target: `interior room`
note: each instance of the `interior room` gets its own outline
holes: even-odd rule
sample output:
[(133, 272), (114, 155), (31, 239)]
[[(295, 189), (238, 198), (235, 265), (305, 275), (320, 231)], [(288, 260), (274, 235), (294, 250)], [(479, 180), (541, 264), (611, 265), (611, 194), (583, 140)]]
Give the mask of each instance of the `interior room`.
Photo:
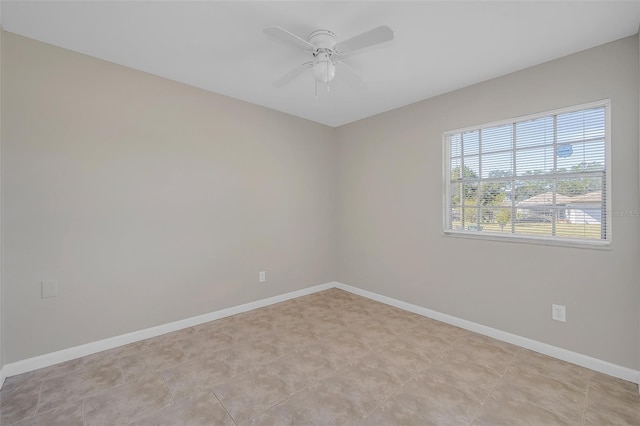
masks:
[(0, 10), (0, 425), (515, 425), (640, 425), (640, 1), (197, 2), (179, 1), (1, 1)]

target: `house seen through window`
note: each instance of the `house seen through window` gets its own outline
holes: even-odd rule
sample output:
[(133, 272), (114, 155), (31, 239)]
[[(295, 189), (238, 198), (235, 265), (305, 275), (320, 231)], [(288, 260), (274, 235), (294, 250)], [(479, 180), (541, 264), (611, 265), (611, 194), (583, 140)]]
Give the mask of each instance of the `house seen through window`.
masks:
[(608, 135), (608, 100), (596, 103), (522, 118), (505, 122), (445, 133), (445, 234), (479, 236), (593, 244), (609, 243), (610, 239), (607, 209), (608, 172), (607, 163)]

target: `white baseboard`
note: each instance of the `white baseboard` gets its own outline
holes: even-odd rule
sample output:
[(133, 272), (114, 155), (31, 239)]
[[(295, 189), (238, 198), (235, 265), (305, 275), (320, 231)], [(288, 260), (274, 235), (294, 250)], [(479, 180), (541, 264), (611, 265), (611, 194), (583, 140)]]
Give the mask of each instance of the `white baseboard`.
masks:
[(367, 298), (427, 317), (437, 320), (512, 344), (587, 368), (640, 385), (640, 371), (618, 365), (582, 354), (503, 331), (429, 309), (341, 283), (336, 282), (335, 287)]
[(2, 387), (7, 376), (6, 375), (6, 370), (3, 365), (0, 369), (0, 389), (2, 389)]
[(74, 359), (135, 342), (197, 325), (285, 301), (335, 287), (335, 281), (311, 287), (264, 299), (177, 321), (93, 342), (11, 363), (4, 365), (0, 371), (0, 388), (5, 378)]

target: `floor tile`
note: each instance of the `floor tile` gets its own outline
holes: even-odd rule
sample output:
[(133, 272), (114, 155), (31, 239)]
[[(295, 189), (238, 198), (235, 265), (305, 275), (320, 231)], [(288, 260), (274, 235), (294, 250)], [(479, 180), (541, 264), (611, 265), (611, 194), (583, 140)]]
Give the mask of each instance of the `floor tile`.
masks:
[(585, 418), (585, 424), (589, 425), (606, 424), (633, 425), (640, 425), (640, 395), (635, 384), (599, 373), (594, 372), (591, 377), (588, 390), (586, 407), (587, 411)]
[(436, 424), (425, 419), (403, 405), (392, 399), (386, 402), (375, 410), (360, 423), (361, 426), (435, 426)]
[(473, 339), (470, 335), (466, 335), (456, 342), (451, 350), (447, 352), (447, 357), (453, 358), (457, 358), (462, 362), (471, 362), (482, 365), (494, 371), (499, 374), (502, 375), (515, 359), (518, 348), (497, 341)]
[(171, 405), (152, 415), (135, 421), (136, 426), (178, 425), (204, 425), (235, 426), (234, 422), (216, 398), (210, 391), (206, 391), (188, 399), (183, 400)]
[(315, 344), (324, 336), (307, 328), (296, 325), (289, 325), (288, 327), (284, 327), (270, 334), (266, 335), (269, 339), (269, 343), (270, 343), (279, 348), (283, 352), (292, 350), (304, 346)]
[(362, 322), (354, 323), (350, 328), (361, 336), (369, 345), (374, 347), (379, 346), (388, 341), (396, 337), (397, 333), (391, 328), (386, 326), (382, 323), (372, 323), (366, 321)]
[(453, 384), (457, 387), (463, 390), (474, 399), (480, 400), (484, 400), (500, 381), (500, 376), (494, 371), (483, 365), (464, 361), (454, 357), (450, 357), (447, 351), (437, 359), (432, 362), (428, 369), (423, 371), (422, 375), (428, 375), (433, 380)]
[(315, 426), (338, 425), (353, 425), (358, 423), (366, 416), (367, 412), (356, 404), (342, 392), (338, 386), (327, 381), (323, 381), (294, 395), (272, 409), (275, 414), (282, 420), (283, 424), (290, 426), (298, 425)]
[(360, 346), (368, 349), (369, 350), (380, 346), (383, 342), (378, 341), (362, 333), (358, 330), (353, 328), (344, 328), (333, 333), (323, 336), (321, 340), (332, 342), (349, 340), (355, 342)]
[(498, 390), (511, 395), (514, 400), (522, 402), (527, 401), (562, 417), (569, 422), (582, 417), (584, 410), (586, 398), (586, 393), (548, 376), (539, 374), (532, 374), (527, 370), (514, 365), (504, 374)]
[(23, 379), (6, 388), (3, 388), (0, 392), (0, 424), (5, 424), (20, 421), (36, 415), (37, 404), (42, 382), (37, 380), (25, 380)]
[(435, 337), (437, 337), (449, 343), (453, 343), (462, 337), (471, 333), (463, 329), (447, 324), (446, 323), (423, 317), (418, 322), (415, 328)]
[(234, 371), (239, 372), (245, 371), (258, 365), (266, 363), (280, 357), (284, 352), (262, 336), (247, 339), (228, 348), (212, 353), (211, 357), (222, 361), (229, 365)]
[(297, 326), (301, 323), (305, 321), (304, 309), (298, 308), (292, 307), (294, 308), (285, 308), (280, 311), (271, 311), (272, 313), (270, 315), (269, 320), (273, 325), (275, 329), (285, 326)]
[(42, 385), (38, 407), (38, 413), (49, 411), (61, 405), (80, 400), (86, 396), (98, 393), (115, 387), (123, 383), (122, 375), (117, 359), (100, 363), (79, 371), (45, 380)]
[(524, 370), (539, 374), (543, 374), (581, 390), (585, 391), (591, 370), (567, 362), (525, 349), (521, 349), (514, 360), (514, 364)]
[(337, 394), (341, 394), (367, 413), (370, 412), (382, 403), (399, 389), (402, 384), (402, 380), (388, 371), (378, 368), (377, 364), (368, 360), (359, 359), (342, 368), (332, 375), (320, 382), (326, 389), (330, 389)]
[(207, 331), (199, 332), (181, 341), (179, 344), (180, 349), (184, 352), (185, 356), (190, 359), (198, 358), (226, 348), (236, 343), (236, 339), (234, 339), (229, 335), (220, 330), (209, 330)]
[(381, 320), (384, 326), (388, 328), (397, 333), (402, 333), (408, 329), (417, 326), (419, 323), (412, 317), (393, 313), (382, 317)]
[(243, 426), (287, 426), (284, 420), (279, 417), (273, 412), (269, 410), (256, 417), (252, 419), (247, 422), (240, 424)]
[(601, 411), (596, 411), (591, 408), (588, 408), (585, 413), (585, 417), (584, 426), (636, 426), (640, 425), (640, 414), (636, 411), (630, 411), (617, 409), (610, 407)]
[(315, 333), (319, 335), (326, 335), (341, 331), (348, 327), (348, 324), (332, 315), (320, 315), (316, 318), (312, 319), (307, 319), (299, 323), (299, 325), (310, 330)]
[(456, 383), (436, 375), (430, 375), (427, 370), (409, 382), (396, 394), (391, 398), (394, 402), (416, 413), (430, 423), (438, 425), (468, 425), (471, 421), (481, 406), (483, 400), (479, 394), (467, 386), (460, 386)]
[(147, 377), (121, 385), (113, 389), (88, 398), (84, 399), (85, 426), (110, 424), (127, 425), (133, 422), (138, 418), (149, 415), (174, 403), (168, 388), (160, 375)]
[(293, 387), (275, 373), (262, 369), (250, 371), (235, 377), (230, 381), (213, 387), (213, 391), (235, 421), (241, 423), (251, 419), (293, 394)]
[(473, 424), (480, 426), (538, 426), (542, 425), (549, 426), (559, 426), (580, 425), (579, 418), (572, 422), (568, 421), (553, 413), (529, 402), (520, 400), (513, 398), (510, 394), (500, 390), (496, 390), (491, 395), (480, 410)]
[(266, 333), (274, 332), (274, 327), (271, 323), (258, 319), (239, 319), (239, 320), (227, 323), (226, 325), (220, 327), (219, 331), (228, 335), (237, 340), (245, 340)]
[(338, 359), (328, 357), (317, 351), (315, 347), (309, 346), (286, 354), (281, 357), (276, 359), (257, 368), (257, 370), (267, 372), (276, 375), (282, 379), (296, 391), (327, 377), (334, 373), (339, 368), (345, 364)]
[(125, 381), (131, 381), (154, 372), (159, 372), (176, 366), (180, 364), (194, 359), (194, 357), (188, 357), (180, 347), (172, 346), (167, 346), (162, 348), (150, 350), (120, 358), (120, 365), (123, 375)]
[(179, 400), (190, 397), (210, 389), (215, 385), (225, 381), (237, 374), (237, 371), (225, 362), (219, 359), (214, 354), (197, 360), (185, 363), (173, 368), (167, 369), (162, 373), (166, 383), (170, 390), (175, 400)]
[(83, 410), (83, 401), (76, 401), (71, 403), (59, 406), (52, 410), (18, 423), (14, 426), (83, 426), (84, 421)]
[(446, 341), (440, 338), (431, 335), (421, 330), (412, 329), (392, 340), (388, 344), (392, 343), (398, 347), (414, 352), (428, 360), (433, 360), (439, 357), (443, 352), (451, 350), (453, 347)]
[(593, 371), (590, 378), (589, 389), (589, 393), (606, 394), (611, 394), (623, 398), (638, 395), (638, 388), (637, 384), (631, 382), (616, 378), (597, 372)]
[(357, 305), (347, 304), (342, 307), (337, 309), (334, 314), (338, 318), (343, 322), (347, 324), (351, 324), (359, 322), (375, 321), (376, 317), (376, 313), (364, 308)]
[(361, 356), (369, 352), (371, 348), (360, 341), (347, 337), (339, 333), (323, 339), (318, 343), (312, 346), (321, 353), (331, 359), (335, 359), (342, 360), (343, 365), (353, 359)]
[(411, 350), (397, 341), (392, 340), (379, 348), (375, 349), (359, 358), (358, 362), (364, 363), (380, 370), (386, 371), (401, 382), (405, 382), (429, 366), (431, 361), (426, 357)]

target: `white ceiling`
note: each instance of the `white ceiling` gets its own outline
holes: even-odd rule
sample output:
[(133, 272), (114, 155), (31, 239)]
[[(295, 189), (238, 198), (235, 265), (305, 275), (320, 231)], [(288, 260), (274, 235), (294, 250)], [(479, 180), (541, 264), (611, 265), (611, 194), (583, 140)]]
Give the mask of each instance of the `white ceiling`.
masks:
[[(120, 1), (104, 2), (86, 1), (24, 1), (2, 1), (1, 21), (5, 30), (143, 71), (332, 126), (338, 126), (424, 99), (637, 33), (640, 20), (638, 1), (561, 1), (377, 2), (254, 2)], [(314, 81), (309, 71), (285, 87), (278, 89), (272, 83), (295, 66), (309, 60), (303, 51), (265, 36), (261, 30), (268, 26), (281, 26), (303, 38), (316, 29), (327, 29), (337, 33), (338, 42), (380, 25), (387, 25), (394, 30), (395, 40), (343, 60), (365, 77), (367, 85), (357, 92), (341, 80), (339, 70), (329, 93), (321, 91), (316, 101), (314, 94)]]

